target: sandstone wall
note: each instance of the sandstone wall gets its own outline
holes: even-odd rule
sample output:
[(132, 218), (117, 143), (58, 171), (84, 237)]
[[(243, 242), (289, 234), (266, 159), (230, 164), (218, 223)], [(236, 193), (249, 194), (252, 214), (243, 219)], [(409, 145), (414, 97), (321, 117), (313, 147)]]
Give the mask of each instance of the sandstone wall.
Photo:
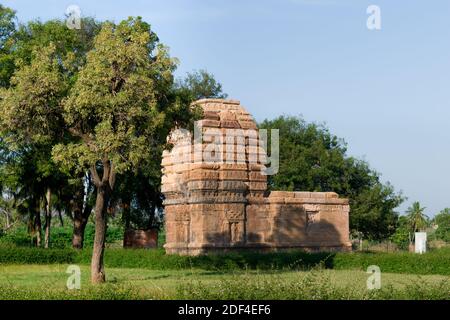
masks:
[(248, 112), (242, 107), (238, 101), (213, 99), (204, 99), (195, 103), (204, 110), (204, 119), (198, 122), (197, 132), (203, 132), (202, 143), (195, 143), (192, 132), (175, 130), (169, 138), (175, 147), (163, 153), (163, 170), (162, 191), (165, 196), (166, 242), (165, 248), (168, 253), (197, 254), (212, 251), (251, 248), (262, 250), (269, 250), (291, 248), (302, 248), (306, 250), (347, 250), (350, 246), (348, 235), (348, 220), (349, 208), (347, 199), (339, 199), (336, 193), (284, 192), (267, 192), (267, 176), (262, 173), (266, 159), (266, 154), (257, 133), (256, 124)]

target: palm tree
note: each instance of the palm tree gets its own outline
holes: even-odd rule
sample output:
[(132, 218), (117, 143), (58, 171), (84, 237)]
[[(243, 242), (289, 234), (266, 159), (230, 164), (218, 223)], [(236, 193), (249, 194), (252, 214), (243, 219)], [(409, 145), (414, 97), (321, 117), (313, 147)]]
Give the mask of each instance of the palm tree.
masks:
[(410, 227), (410, 231), (413, 235), (410, 239), (410, 244), (413, 241), (415, 232), (423, 230), (427, 227), (428, 223), (428, 218), (424, 213), (425, 207), (421, 207), (420, 203), (416, 201), (408, 208), (406, 212), (409, 226)]

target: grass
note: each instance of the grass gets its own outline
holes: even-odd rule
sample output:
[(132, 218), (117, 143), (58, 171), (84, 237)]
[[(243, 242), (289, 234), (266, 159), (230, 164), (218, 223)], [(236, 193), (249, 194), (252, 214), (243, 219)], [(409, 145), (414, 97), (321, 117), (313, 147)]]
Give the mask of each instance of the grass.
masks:
[(0, 299), (394, 299), (450, 299), (450, 280), (448, 276), (435, 275), (419, 276), (382, 273), (382, 290), (368, 291), (365, 284), (369, 275), (362, 271), (314, 269), (310, 271), (281, 271), (277, 270), (267, 271), (250, 270), (230, 271), (212, 271), (197, 269), (175, 270), (154, 270), (135, 268), (111, 268), (107, 270), (108, 285), (95, 286), (89, 285), (89, 266), (81, 266), (81, 290), (66, 290), (66, 282), (69, 275), (66, 272), (68, 265), (0, 265)]
[[(215, 271), (238, 270), (250, 269), (255, 270), (308, 270), (320, 265), (328, 269), (341, 270), (356, 270), (365, 271), (369, 265), (378, 265), (383, 272), (409, 274), (431, 275), (436, 274), (450, 276), (450, 248), (437, 249), (421, 255), (406, 252), (384, 253), (357, 252), (351, 253), (308, 253), (297, 251), (271, 253), (237, 252), (225, 254), (212, 254), (205, 256), (192, 257), (172, 255), (166, 255), (163, 249), (143, 250), (122, 249), (108, 248), (105, 254), (105, 264), (107, 268), (137, 268), (155, 270), (184, 270), (192, 268)], [(91, 257), (91, 249), (86, 249), (81, 251), (77, 251), (69, 248), (65, 249), (43, 249), (0, 246), (0, 264), (72, 264), (89, 265)]]
[[(130, 250), (107, 248), (105, 258), (107, 284), (93, 287), (89, 282), (91, 250), (55, 249), (43, 249), (0, 246), (0, 299), (450, 299), (450, 252), (449, 248), (430, 251), (422, 255), (407, 253), (369, 253), (365, 252), (345, 253), (308, 253), (297, 251), (270, 253), (240, 252), (193, 257), (166, 255), (162, 249), (146, 250)], [(365, 272), (370, 264), (379, 266), (382, 273), (382, 289), (367, 291), (366, 282), (369, 275)], [(71, 263), (81, 267), (81, 290), (68, 290), (65, 285), (69, 275), (65, 272)]]

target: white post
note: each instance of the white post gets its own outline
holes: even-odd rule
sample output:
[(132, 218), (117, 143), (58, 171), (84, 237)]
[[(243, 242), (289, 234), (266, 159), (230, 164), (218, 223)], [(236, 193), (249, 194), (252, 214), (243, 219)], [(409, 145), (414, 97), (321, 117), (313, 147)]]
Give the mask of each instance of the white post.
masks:
[(417, 253), (421, 254), (426, 252), (427, 234), (426, 232), (416, 232), (415, 235), (415, 253)]

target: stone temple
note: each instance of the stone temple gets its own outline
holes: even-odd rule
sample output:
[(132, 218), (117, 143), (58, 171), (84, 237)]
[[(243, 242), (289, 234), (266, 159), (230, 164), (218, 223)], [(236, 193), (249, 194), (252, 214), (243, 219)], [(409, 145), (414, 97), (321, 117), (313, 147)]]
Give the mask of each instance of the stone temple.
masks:
[(175, 130), (169, 138), (174, 148), (164, 151), (162, 163), (163, 170), (162, 189), (164, 196), (166, 236), (165, 248), (167, 253), (195, 255), (211, 252), (238, 250), (256, 250), (260, 251), (292, 249), (296, 248), (308, 251), (342, 251), (350, 250), (351, 246), (349, 239), (349, 206), (348, 199), (343, 199), (333, 192), (284, 192), (267, 190), (267, 176), (264, 171), (267, 160), (264, 144), (258, 132), (255, 122), (249, 113), (236, 100), (204, 99), (193, 103), (203, 109), (203, 119), (197, 122), (195, 129), (197, 134), (184, 130)]

